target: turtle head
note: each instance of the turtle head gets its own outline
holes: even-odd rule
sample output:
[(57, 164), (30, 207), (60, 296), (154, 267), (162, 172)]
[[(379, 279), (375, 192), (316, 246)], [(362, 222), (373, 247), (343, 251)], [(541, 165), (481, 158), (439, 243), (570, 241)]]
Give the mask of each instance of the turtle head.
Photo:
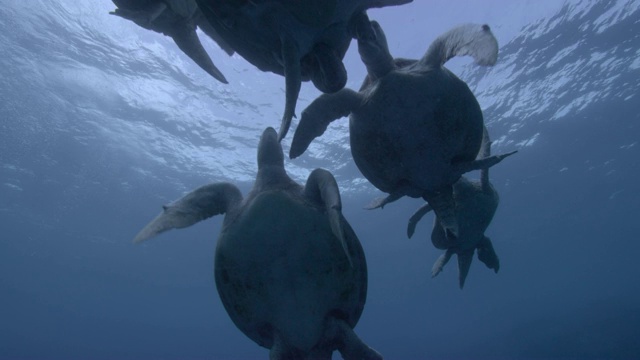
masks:
[(282, 147), (278, 140), (278, 135), (275, 129), (271, 127), (269, 127), (264, 130), (259, 142), (257, 159), (259, 170), (265, 166), (276, 166), (284, 168), (284, 155)]
[(384, 76), (394, 68), (394, 64), (393, 59), (389, 51), (387, 40), (385, 35), (380, 25), (375, 21), (370, 21), (370, 25), (373, 36), (362, 37), (358, 38), (358, 49), (361, 59), (366, 66), (370, 76), (377, 78)]

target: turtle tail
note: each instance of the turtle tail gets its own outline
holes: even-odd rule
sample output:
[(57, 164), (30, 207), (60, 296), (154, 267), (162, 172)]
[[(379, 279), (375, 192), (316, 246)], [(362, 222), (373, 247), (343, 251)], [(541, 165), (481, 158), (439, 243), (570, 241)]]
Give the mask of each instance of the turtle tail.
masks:
[(488, 25), (470, 24), (465, 24), (452, 29), (441, 35), (431, 44), (426, 53), (419, 62), (428, 67), (437, 67), (441, 66), (453, 57), (467, 55), (472, 56), (477, 64), (485, 66), (491, 66), (496, 63), (498, 54), (498, 44)]

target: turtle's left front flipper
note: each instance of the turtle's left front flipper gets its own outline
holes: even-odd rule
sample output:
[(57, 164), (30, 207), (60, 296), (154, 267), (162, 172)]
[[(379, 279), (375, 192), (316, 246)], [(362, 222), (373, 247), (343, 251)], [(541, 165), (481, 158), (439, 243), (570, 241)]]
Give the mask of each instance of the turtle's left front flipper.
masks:
[(239, 205), (242, 200), (242, 195), (239, 190), (235, 185), (228, 183), (216, 183), (203, 186), (189, 193), (183, 197), (167, 205), (163, 205), (163, 211), (140, 231), (133, 240), (134, 243), (139, 243), (168, 230), (188, 227), (202, 220), (204, 220), (213, 216), (225, 213), (234, 207)]
[(355, 109), (359, 107), (362, 101), (362, 97), (359, 93), (347, 88), (345, 88), (335, 93), (322, 95), (312, 102), (303, 112), (298, 126), (296, 130), (291, 145), (289, 157), (293, 159), (303, 154), (314, 139), (324, 133), (331, 122), (349, 115)]
[(341, 199), (338, 186), (336, 181), (332, 174), (328, 171), (323, 169), (315, 169), (308, 177), (304, 190), (305, 196), (313, 202), (323, 204), (327, 214), (333, 234), (338, 238), (345, 254), (351, 266), (353, 266), (342, 223), (342, 211)]
[(174, 25), (167, 35), (171, 36), (178, 47), (200, 67), (217, 80), (223, 83), (228, 84), (227, 80), (221, 71), (217, 68), (204, 48), (196, 32), (196, 25), (189, 21), (186, 20)]

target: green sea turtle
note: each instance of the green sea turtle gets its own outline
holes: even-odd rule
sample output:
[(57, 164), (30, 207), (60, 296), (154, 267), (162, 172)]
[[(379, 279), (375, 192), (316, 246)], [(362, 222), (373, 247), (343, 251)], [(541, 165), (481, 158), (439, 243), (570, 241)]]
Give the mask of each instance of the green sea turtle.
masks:
[(347, 73), (342, 61), (352, 38), (367, 38), (373, 35), (366, 14), (366, 9), (405, 4), (413, 0), (216, 0), (197, 0), (198, 5), (211, 25), (234, 50), (249, 62), (263, 71), (276, 73), (285, 77), (285, 108), (279, 133), (280, 140), (286, 135), (292, 119), (295, 115), (295, 108), (302, 81), (311, 80), (321, 92), (331, 93), (342, 89), (346, 83)]
[(179, 48), (200, 67), (220, 82), (228, 83), (225, 77), (214, 64), (201, 43), (196, 33), (196, 28), (199, 27), (216, 42), (224, 50), (230, 55), (234, 52), (209, 24), (203, 16), (194, 0), (112, 0), (117, 7), (111, 14), (127, 19), (146, 29), (154, 31), (171, 37)]
[(216, 183), (203, 186), (164, 207), (164, 211), (153, 220), (135, 237), (134, 242), (140, 242), (172, 228), (183, 228), (215, 215), (226, 214), (216, 248), (215, 261), (215, 280), (222, 303), (236, 326), (247, 336), (261, 346), (269, 348), (271, 359), (331, 359), (332, 352), (337, 349), (345, 359), (381, 359), (380, 355), (361, 341), (352, 330), (360, 318), (365, 303), (367, 288), (367, 270), (363, 250), (356, 235), (342, 214), (339, 190), (334, 177), (326, 170), (316, 169), (310, 175), (304, 188), (289, 178), (284, 167), (284, 155), (275, 130), (268, 127), (261, 137), (258, 150), (258, 173), (252, 190), (245, 200), (236, 186), (228, 183)]
[[(462, 176), (453, 186), (453, 196), (456, 206), (456, 215), (459, 228), (459, 235), (455, 238), (447, 237), (442, 225), (436, 215), (431, 237), (433, 246), (446, 252), (438, 258), (432, 269), (432, 278), (439, 274), (452, 255), (458, 255), (459, 285), (462, 289), (468, 274), (475, 250), (478, 250), (478, 257), (488, 268), (492, 269), (497, 273), (500, 266), (498, 257), (495, 252), (491, 240), (483, 234), (491, 222), (498, 206), (499, 200), (498, 194), (490, 182), (488, 169), (481, 169), (480, 181), (471, 181)], [(418, 209), (411, 217), (408, 224), (407, 234), (410, 239), (414, 233), (416, 225), (425, 214), (432, 210), (428, 203)], [(491, 156), (491, 143), (485, 128), (485, 135), (482, 148), (481, 158), (487, 158)]]
[(480, 160), (474, 160), (482, 142), (483, 116), (478, 102), (466, 84), (442, 65), (449, 59), (458, 55), (472, 55), (480, 65), (492, 65), (497, 61), (498, 44), (488, 26), (471, 24), (459, 26), (437, 37), (421, 60), (393, 59), (389, 52), (385, 36), (379, 25), (374, 21), (371, 25), (376, 35), (371, 39), (358, 39), (359, 53), (369, 72), (359, 92), (346, 88), (332, 94), (323, 94), (304, 110), (290, 148), (290, 157), (295, 158), (305, 151), (313, 139), (323, 134), (329, 124), (336, 119), (349, 115), (350, 140), (352, 156), (361, 173), (376, 187), (390, 195), (373, 203), (370, 208), (381, 207), (403, 196), (422, 197), (433, 207), (448, 235), (456, 236), (457, 230), (452, 186), (465, 172), (491, 166), (499, 162), (505, 155), (495, 156)]

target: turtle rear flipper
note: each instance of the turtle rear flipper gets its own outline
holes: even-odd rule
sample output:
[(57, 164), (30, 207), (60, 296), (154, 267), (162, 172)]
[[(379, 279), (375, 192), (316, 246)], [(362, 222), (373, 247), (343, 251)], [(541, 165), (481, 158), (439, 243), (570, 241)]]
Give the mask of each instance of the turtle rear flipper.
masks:
[(289, 155), (291, 159), (298, 157), (305, 151), (313, 140), (324, 133), (331, 122), (349, 115), (353, 109), (357, 108), (361, 102), (362, 97), (358, 92), (345, 88), (333, 94), (323, 94), (311, 103), (303, 112), (298, 126), (296, 130), (292, 141)]
[(494, 249), (491, 241), (488, 237), (484, 236), (482, 241), (477, 245), (477, 251), (478, 259), (485, 264), (488, 268), (493, 269), (497, 273), (500, 267), (499, 259)]
[(373, 200), (367, 205), (363, 209), (370, 210), (371, 210), (379, 208), (384, 208), (384, 206), (395, 201), (396, 201), (404, 196), (404, 193), (400, 191), (389, 194), (388, 196), (384, 197), (377, 198)]
[(456, 204), (453, 195), (453, 185), (446, 185), (435, 191), (425, 191), (423, 195), (423, 199), (428, 202), (434, 211), (448, 239), (453, 239), (457, 238), (459, 229), (458, 224), (458, 220), (456, 216)]
[(363, 359), (372, 360), (382, 360), (383, 358), (378, 352), (367, 345), (358, 337), (350, 326), (343, 320), (334, 318), (332, 315), (327, 322), (327, 329), (325, 338), (331, 342), (338, 345), (337, 348), (344, 360), (359, 360)]
[(139, 243), (168, 230), (188, 227), (200, 221), (216, 215), (225, 213), (232, 208), (238, 205), (242, 201), (242, 196), (239, 190), (235, 185), (228, 183), (216, 183), (203, 186), (189, 193), (180, 199), (163, 206), (163, 211), (140, 231), (133, 240), (134, 243)]
[(407, 234), (408, 238), (412, 237), (415, 231), (416, 226), (423, 216), (432, 210), (431, 206), (427, 203), (426, 203), (422, 206), (410, 217), (407, 228)]
[(461, 290), (464, 286), (465, 281), (469, 272), (473, 257), (474, 250), (470, 250), (466, 251), (457, 253), (458, 260), (459, 280), (459, 286)]
[(471, 161), (462, 163), (454, 164), (454, 171), (461, 175), (467, 172), (475, 170), (486, 169), (491, 167), (499, 163), (507, 157), (517, 153), (517, 150), (504, 154), (491, 156), (486, 158)]
[(448, 262), (454, 253), (452, 249), (447, 249), (446, 252), (437, 259), (432, 268), (432, 278), (438, 275), (442, 271), (444, 267)]

